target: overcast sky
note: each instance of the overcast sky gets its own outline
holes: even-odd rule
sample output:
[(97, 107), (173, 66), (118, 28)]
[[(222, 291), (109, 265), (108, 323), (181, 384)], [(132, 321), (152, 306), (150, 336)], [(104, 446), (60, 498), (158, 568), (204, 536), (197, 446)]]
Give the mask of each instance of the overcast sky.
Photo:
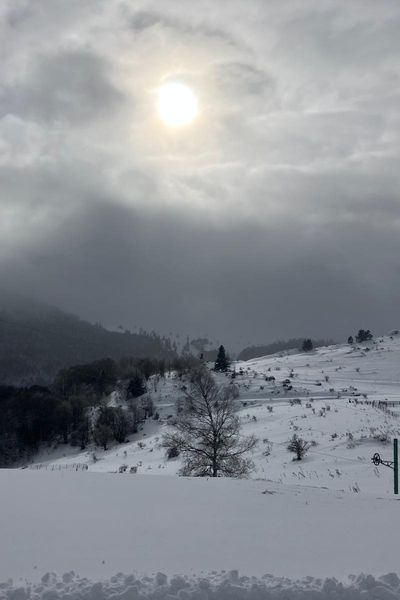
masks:
[[(343, 337), (363, 326), (380, 333), (400, 325), (400, 1), (394, 0), (62, 0), (3, 0), (0, 5), (0, 283), (110, 326), (120, 325), (211, 336), (236, 347), (295, 336)], [(172, 79), (188, 84), (199, 98), (200, 114), (189, 126), (174, 130), (161, 122), (155, 107), (158, 86)]]

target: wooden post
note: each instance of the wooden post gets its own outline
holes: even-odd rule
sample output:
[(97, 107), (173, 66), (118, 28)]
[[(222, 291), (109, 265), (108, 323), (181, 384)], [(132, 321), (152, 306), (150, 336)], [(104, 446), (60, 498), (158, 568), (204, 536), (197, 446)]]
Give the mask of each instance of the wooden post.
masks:
[(396, 437), (393, 441), (394, 463), (393, 465), (394, 469), (394, 494), (398, 495), (399, 491), (399, 487), (398, 468), (398, 440)]

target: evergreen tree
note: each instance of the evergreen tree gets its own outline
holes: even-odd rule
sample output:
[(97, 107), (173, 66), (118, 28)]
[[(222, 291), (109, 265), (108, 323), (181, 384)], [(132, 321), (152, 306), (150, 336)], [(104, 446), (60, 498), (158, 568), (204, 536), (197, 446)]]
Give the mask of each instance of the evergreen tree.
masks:
[(311, 339), (309, 338), (308, 338), (304, 340), (302, 345), (302, 349), (304, 352), (308, 352), (313, 350), (313, 343)]
[(373, 337), (372, 332), (371, 334), (370, 330), (366, 330), (360, 329), (358, 332), (357, 336), (356, 334), (356, 339), (357, 343), (361, 343), (366, 341), (370, 341)]
[(349, 345), (352, 345), (354, 342), (353, 336), (349, 335), (351, 336), (349, 336), (347, 341)]
[(222, 344), (219, 348), (217, 357), (215, 362), (214, 369), (216, 371), (220, 372), (224, 372), (228, 371), (230, 364), (225, 352), (225, 348)]
[(142, 376), (138, 373), (136, 373), (129, 382), (127, 389), (127, 399), (130, 399), (139, 397), (146, 393), (146, 387)]

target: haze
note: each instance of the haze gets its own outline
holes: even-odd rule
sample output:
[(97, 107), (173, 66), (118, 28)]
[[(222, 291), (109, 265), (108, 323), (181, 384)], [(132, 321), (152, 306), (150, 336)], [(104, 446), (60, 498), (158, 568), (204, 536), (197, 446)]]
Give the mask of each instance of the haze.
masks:
[[(194, 335), (208, 334), (236, 347), (286, 337), (305, 336), (341, 339), (363, 326), (382, 333), (399, 325), (399, 237), (400, 6), (397, 0), (285, 0), (244, 0), (184, 2), (73, 0), (9, 0), (0, 6), (0, 285), (35, 297), (109, 326), (121, 325)], [(193, 88), (199, 100), (199, 114), (189, 127), (170, 128), (161, 123), (156, 110), (157, 88), (171, 79)]]

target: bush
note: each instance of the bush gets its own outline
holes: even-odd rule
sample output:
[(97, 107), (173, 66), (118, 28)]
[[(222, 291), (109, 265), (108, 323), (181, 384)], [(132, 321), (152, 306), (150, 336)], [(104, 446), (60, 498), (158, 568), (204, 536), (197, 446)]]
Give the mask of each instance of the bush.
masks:
[(290, 404), (291, 406), (298, 405), (302, 405), (302, 403), (301, 399), (297, 398), (293, 398), (295, 399), (290, 400)]
[(347, 438), (347, 447), (348, 449), (352, 449), (356, 447), (356, 445), (353, 434), (350, 432), (349, 432), (346, 434)]
[(296, 453), (296, 460), (302, 460), (309, 449), (311, 444), (296, 435), (295, 433), (288, 444), (287, 449), (291, 452)]
[(170, 460), (179, 457), (180, 453), (178, 448), (175, 446), (168, 448), (166, 454), (167, 459)]
[(272, 445), (270, 441), (266, 438), (264, 439), (263, 440), (264, 447), (263, 452), (263, 456), (267, 457), (270, 456), (270, 455), (272, 451)]
[(361, 343), (366, 341), (370, 341), (373, 337), (373, 336), (370, 330), (366, 330), (360, 329), (357, 334), (356, 337), (356, 339), (357, 343)]

